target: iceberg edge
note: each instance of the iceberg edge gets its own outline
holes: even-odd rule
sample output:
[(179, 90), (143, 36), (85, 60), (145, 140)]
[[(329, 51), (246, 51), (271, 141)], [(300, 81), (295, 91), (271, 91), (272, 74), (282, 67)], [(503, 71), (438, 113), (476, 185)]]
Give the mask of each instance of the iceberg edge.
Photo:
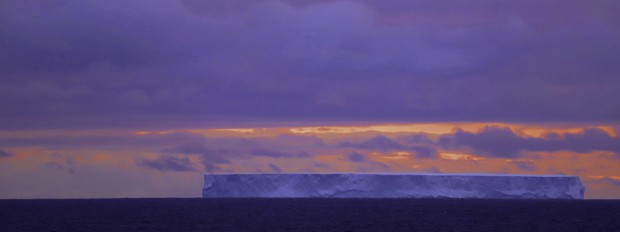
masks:
[(289, 173), (285, 174), (204, 174), (203, 198), (472, 198), (495, 199), (584, 199), (585, 188), (578, 176), (552, 175), (519, 175), (497, 174), (455, 174), (417, 173), (413, 174), (395, 173), (331, 173), (325, 174), (303, 173)]

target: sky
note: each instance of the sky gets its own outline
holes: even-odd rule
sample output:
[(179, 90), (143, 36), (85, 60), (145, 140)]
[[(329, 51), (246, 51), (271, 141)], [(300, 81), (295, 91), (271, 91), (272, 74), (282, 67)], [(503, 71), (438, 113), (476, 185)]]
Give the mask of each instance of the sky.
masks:
[(620, 32), (620, 2), (615, 0), (481, 1), (440, 0), (255, 0), (128, 0), (124, 1), (0, 0), (0, 198), (200, 197), (203, 173), (313, 173), (346, 172), (555, 174), (578, 175), (586, 186), (586, 198), (620, 198)]

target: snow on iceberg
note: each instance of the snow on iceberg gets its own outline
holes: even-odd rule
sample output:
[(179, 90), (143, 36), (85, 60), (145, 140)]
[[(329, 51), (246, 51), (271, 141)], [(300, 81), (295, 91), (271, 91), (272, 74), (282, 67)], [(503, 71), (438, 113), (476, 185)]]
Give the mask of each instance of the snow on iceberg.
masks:
[(502, 198), (525, 199), (583, 199), (585, 189), (578, 176), (554, 175), (514, 175), (492, 174), (406, 174), (396, 173), (368, 174), (346, 173), (316, 174), (304, 173), (293, 173), (289, 174), (204, 174), (203, 198), (247, 198), (251, 197), (266, 198)]

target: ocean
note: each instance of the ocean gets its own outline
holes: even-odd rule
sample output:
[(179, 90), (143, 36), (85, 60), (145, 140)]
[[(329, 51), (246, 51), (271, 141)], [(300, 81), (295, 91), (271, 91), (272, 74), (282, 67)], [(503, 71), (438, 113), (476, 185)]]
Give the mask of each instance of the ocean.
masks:
[(609, 231), (620, 231), (620, 200), (498, 200), (476, 199), (210, 199), (84, 199), (50, 200), (0, 200), (0, 232), (17, 231), (21, 232), (30, 231), (120, 231), (277, 231), (384, 231), (388, 232), (403, 231), (592, 231), (600, 232)]

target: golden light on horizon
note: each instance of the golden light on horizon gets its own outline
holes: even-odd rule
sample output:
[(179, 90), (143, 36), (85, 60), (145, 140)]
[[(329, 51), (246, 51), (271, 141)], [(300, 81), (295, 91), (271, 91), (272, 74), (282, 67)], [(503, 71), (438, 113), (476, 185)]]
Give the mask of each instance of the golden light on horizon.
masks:
[(439, 156), (441, 159), (446, 160), (468, 160), (477, 161), (484, 160), (487, 158), (471, 155), (467, 154), (453, 153), (440, 153)]

